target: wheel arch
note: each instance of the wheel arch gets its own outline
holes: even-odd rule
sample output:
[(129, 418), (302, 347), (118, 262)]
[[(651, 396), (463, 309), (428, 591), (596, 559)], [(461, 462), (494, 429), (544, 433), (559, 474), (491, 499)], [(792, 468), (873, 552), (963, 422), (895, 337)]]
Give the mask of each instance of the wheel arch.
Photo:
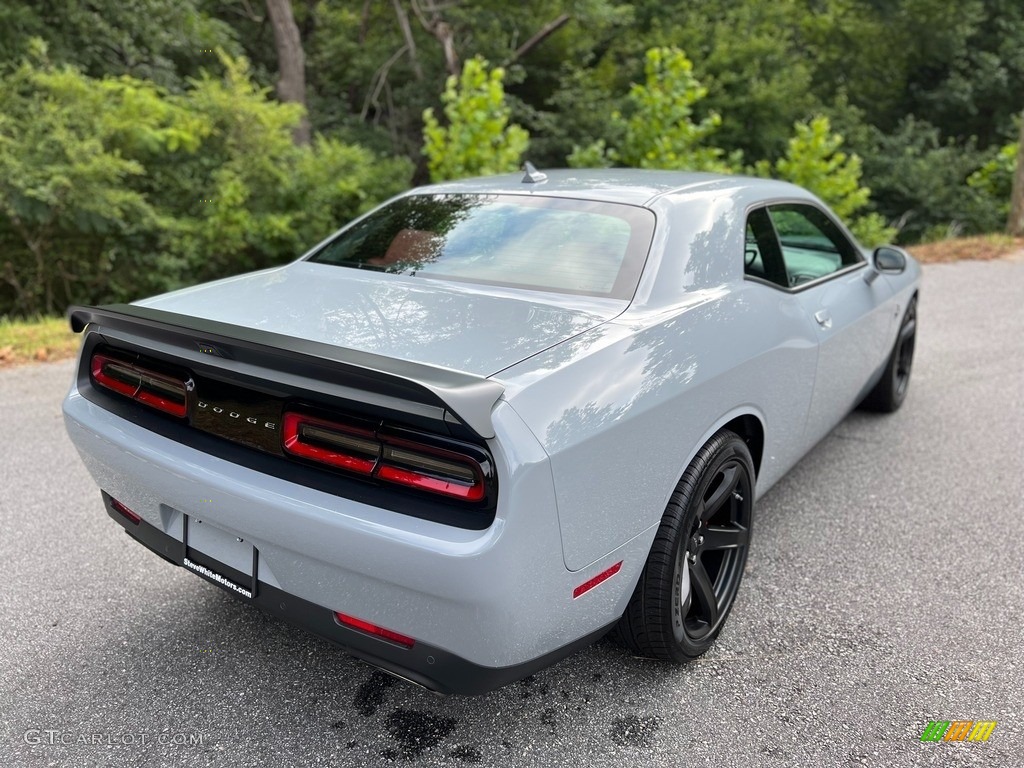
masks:
[[(643, 570), (631, 582), (630, 599), (611, 635), (617, 642), (638, 655), (665, 660), (684, 661), (701, 656), (717, 635), (730, 610), (742, 575), (747, 553), (757, 471), (763, 449), (764, 436), (762, 422), (752, 413), (739, 413), (719, 419), (697, 447), (679, 481), (651, 543)], [(704, 611), (683, 605), (680, 590), (688, 590), (692, 579), (679, 576), (681, 568), (687, 573), (690, 566), (682, 561), (684, 554), (690, 563), (698, 563), (706, 537), (713, 533), (719, 543), (707, 545), (713, 550), (720, 550), (721, 558), (706, 572), (704, 563), (699, 566), (705, 588), (696, 590), (712, 597), (710, 603), (719, 607)], [(727, 485), (723, 494), (715, 483), (722, 460), (744, 465), (745, 480), (736, 477), (733, 483), (743, 482), (745, 490), (739, 494), (735, 485)], [(708, 632), (695, 638), (687, 635), (685, 615), (695, 609), (699, 618), (705, 614)], [(750, 476), (736, 444), (737, 437), (747, 446), (754, 464), (754, 478)], [(726, 505), (728, 518), (705, 529)], [(736, 539), (727, 544), (719, 538), (731, 528)], [(730, 522), (739, 504), (745, 511), (735, 525)], [(722, 454), (726, 446), (731, 446), (729, 455)], [(698, 599), (692, 605), (710, 604)], [(718, 497), (718, 502), (708, 502), (709, 497)], [(725, 579), (719, 592), (719, 579)]]
[(753, 459), (755, 479), (759, 476), (764, 449), (765, 437), (763, 422), (757, 416), (751, 413), (746, 413), (735, 417), (714, 431), (716, 432), (722, 429), (728, 429), (741, 437), (747, 445)]
[(754, 466), (754, 478), (755, 484), (760, 476), (765, 447), (766, 434), (764, 426), (765, 420), (763, 415), (753, 404), (733, 409), (716, 420), (692, 446), (685, 456), (685, 462), (678, 468), (670, 487), (665, 494), (661, 510), (667, 505), (676, 486), (703, 447), (721, 430), (727, 429), (737, 434), (746, 444), (750, 451)]

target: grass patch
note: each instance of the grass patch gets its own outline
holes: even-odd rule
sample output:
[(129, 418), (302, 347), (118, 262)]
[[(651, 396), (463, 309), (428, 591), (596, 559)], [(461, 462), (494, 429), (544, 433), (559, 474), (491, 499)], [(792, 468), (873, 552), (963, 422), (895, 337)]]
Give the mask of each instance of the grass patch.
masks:
[(75, 356), (81, 340), (80, 336), (72, 333), (67, 320), (62, 317), (38, 317), (27, 319), (0, 319), (0, 367), (8, 366), (31, 361), (47, 361), (64, 359)]
[(978, 236), (945, 240), (906, 247), (908, 251), (921, 263), (944, 263), (965, 260), (993, 260), (1024, 253), (1024, 238), (1016, 238), (1000, 234)]

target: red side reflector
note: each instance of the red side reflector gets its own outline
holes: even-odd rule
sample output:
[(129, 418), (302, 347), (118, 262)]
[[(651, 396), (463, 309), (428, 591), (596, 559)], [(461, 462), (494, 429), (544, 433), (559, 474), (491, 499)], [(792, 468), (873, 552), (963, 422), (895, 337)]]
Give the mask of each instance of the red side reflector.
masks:
[(114, 509), (131, 522), (137, 526), (140, 522), (142, 518), (122, 503), (115, 499), (111, 498), (111, 505)]
[(406, 648), (412, 648), (415, 643), (415, 639), (382, 627), (370, 623), (358, 618), (346, 615), (336, 611), (334, 614), (337, 621), (341, 624), (395, 643)]
[(573, 599), (577, 598), (589, 591), (616, 574), (621, 568), (623, 561), (622, 560), (580, 585), (573, 590)]

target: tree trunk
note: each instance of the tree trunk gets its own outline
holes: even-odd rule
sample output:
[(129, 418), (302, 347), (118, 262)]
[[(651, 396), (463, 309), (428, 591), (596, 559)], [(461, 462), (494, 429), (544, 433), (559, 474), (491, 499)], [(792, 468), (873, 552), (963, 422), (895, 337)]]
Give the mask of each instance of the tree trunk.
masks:
[(399, 0), (393, 0), (393, 5), (406, 46), (408, 52), (414, 75), (418, 81), (423, 80), (424, 75), (417, 56), (417, 51), (415, 41), (407, 13)]
[(1017, 158), (1016, 168), (1013, 181), (1010, 210), (1007, 227), (1010, 235), (1017, 236), (1024, 236), (1024, 111), (1021, 115), (1020, 136)]
[[(281, 102), (297, 103), (306, 108), (306, 91), (304, 54), (300, 34), (292, 10), (291, 0), (265, 0), (273, 31), (279, 66), (279, 78), (277, 84), (277, 95)], [(311, 133), (308, 117), (305, 113), (300, 123), (293, 132), (293, 140), (298, 145), (306, 145), (310, 143)]]
[(457, 77), (461, 72), (461, 66), (454, 42), (454, 30), (441, 16), (441, 7), (432, 0), (412, 0), (411, 6), (422, 26), (440, 42), (445, 60), (447, 73)]

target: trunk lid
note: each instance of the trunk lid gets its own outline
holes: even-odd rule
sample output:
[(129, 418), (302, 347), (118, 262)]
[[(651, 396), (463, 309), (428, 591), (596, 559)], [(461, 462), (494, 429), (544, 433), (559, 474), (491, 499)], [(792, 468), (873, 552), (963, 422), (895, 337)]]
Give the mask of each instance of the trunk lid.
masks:
[(490, 376), (514, 364), (615, 317), (627, 308), (628, 301), (515, 289), (411, 276), (372, 272), (301, 261), (282, 267), (221, 280), (139, 301), (135, 305), (256, 329), (387, 357), (485, 376)]

